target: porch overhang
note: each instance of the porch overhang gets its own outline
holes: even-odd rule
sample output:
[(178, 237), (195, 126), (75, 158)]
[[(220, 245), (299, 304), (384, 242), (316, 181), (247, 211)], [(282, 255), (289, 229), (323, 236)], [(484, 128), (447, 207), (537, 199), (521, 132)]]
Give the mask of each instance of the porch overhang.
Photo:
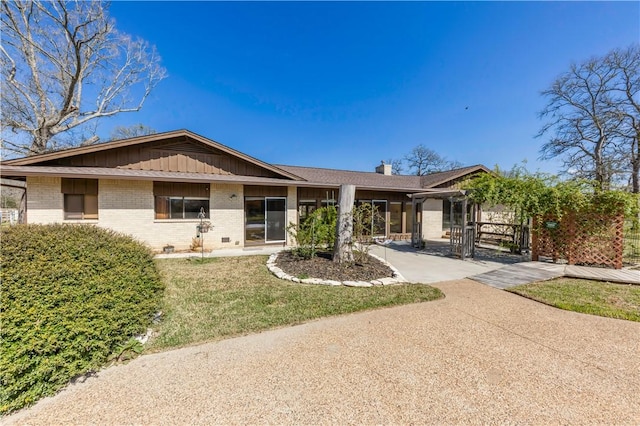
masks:
[[(468, 201), (468, 191), (459, 189), (440, 189), (434, 188), (406, 195), (411, 198), (413, 211), (417, 213), (412, 232), (411, 239), (413, 247), (422, 248), (424, 244), (422, 226), (422, 213), (418, 211), (417, 205), (422, 203), (426, 200), (431, 199), (443, 200), (447, 199), (451, 201), (450, 214), (451, 219), (454, 215), (453, 202), (462, 203), (462, 211), (466, 213)], [(464, 218), (462, 226), (458, 227), (453, 225), (453, 219), (452, 219), (450, 231), (450, 242), (452, 253), (459, 255), (463, 261), (467, 257), (474, 257), (475, 205), (472, 215), (474, 222), (473, 226), (468, 227)]]
[(407, 194), (412, 200), (437, 199), (460, 198), (466, 197), (467, 193), (467, 190), (449, 189), (431, 189), (425, 190), (415, 193)]

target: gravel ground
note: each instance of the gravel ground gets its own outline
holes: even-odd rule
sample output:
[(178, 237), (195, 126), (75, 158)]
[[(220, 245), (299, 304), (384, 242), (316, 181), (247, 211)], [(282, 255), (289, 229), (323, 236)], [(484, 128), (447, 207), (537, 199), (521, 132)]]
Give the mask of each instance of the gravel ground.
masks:
[(338, 317), (234, 339), (140, 357), (130, 363), (105, 370), (24, 411), (2, 420), (6, 424), (423, 424), (493, 423), (508, 424), (640, 424), (640, 323), (602, 318), (558, 310), (469, 280), (462, 280), (436, 284), (448, 296), (441, 300)]

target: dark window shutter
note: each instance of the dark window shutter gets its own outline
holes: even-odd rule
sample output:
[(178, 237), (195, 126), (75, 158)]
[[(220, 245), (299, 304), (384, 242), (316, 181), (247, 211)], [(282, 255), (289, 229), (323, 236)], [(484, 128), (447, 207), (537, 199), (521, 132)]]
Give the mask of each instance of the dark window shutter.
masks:
[(61, 192), (65, 194), (74, 194), (78, 195), (83, 194), (94, 195), (98, 195), (98, 179), (85, 179), (65, 178), (61, 178)]

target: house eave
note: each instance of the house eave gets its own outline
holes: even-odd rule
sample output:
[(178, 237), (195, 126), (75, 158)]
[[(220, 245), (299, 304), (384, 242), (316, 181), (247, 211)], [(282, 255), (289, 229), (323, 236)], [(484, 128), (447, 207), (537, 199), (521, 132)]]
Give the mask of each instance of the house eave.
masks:
[(0, 174), (4, 177), (31, 177), (38, 176), (47, 177), (80, 178), (126, 180), (169, 181), (191, 183), (200, 183), (207, 182), (220, 183), (286, 186), (295, 185), (297, 181), (263, 177), (228, 175), (174, 172), (151, 171), (90, 167), (67, 167), (45, 166), (11, 166), (5, 165), (0, 168)]
[[(134, 180), (169, 181), (191, 183), (201, 183), (205, 182), (270, 186), (288, 186), (326, 188), (339, 188), (340, 184), (330, 184), (322, 182), (313, 182), (301, 180), (297, 181), (284, 179), (235, 175), (226, 175), (195, 173), (172, 172), (137, 170), (117, 168), (50, 166), (35, 166), (3, 165), (0, 169), (0, 174), (4, 177), (32, 177), (37, 176), (50, 177)], [(360, 190), (381, 191), (411, 193), (423, 190), (422, 189), (412, 188), (402, 188), (364, 185), (356, 187)]]
[(409, 197), (413, 199), (423, 199), (427, 198), (438, 199), (445, 199), (453, 197), (463, 197), (467, 195), (467, 191), (463, 190), (458, 190), (444, 189), (440, 190), (436, 189), (426, 191), (424, 190), (412, 194), (408, 194)]

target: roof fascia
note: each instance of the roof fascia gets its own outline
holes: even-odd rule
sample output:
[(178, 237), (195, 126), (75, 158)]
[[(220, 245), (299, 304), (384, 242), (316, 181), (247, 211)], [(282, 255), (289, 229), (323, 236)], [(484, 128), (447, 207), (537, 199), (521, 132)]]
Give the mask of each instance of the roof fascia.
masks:
[(479, 171), (483, 171), (488, 173), (492, 173), (488, 168), (483, 165), (477, 165), (466, 168), (470, 170), (462, 170), (458, 173), (452, 176), (445, 179), (444, 178), (429, 185), (429, 187), (423, 189), (432, 188), (452, 180), (454, 180), (466, 175), (475, 173)]
[[(128, 169), (117, 169), (49, 166), (32, 166), (6, 165), (0, 169), (0, 176), (17, 176), (21, 177), (36, 176), (103, 179), (118, 180), (140, 180), (186, 182), (226, 182), (230, 183), (271, 186), (286, 186), (328, 188), (339, 188), (341, 184), (331, 184), (320, 182), (281, 180), (274, 178), (267, 178), (232, 175), (235, 179), (226, 178), (227, 175), (218, 175), (172, 172), (136, 171)], [(366, 190), (392, 192), (414, 193), (425, 189), (394, 187), (364, 186), (356, 185), (358, 190)], [(100, 169), (105, 169), (102, 173)]]
[(413, 199), (419, 199), (430, 198), (441, 199), (448, 198), (456, 196), (466, 196), (466, 190), (447, 190), (443, 189), (441, 190), (434, 190), (409, 194), (409, 197)]
[[(160, 181), (174, 182), (215, 183), (226, 183), (273, 186), (295, 186), (296, 182), (274, 178), (270, 178), (230, 175), (215, 175), (191, 173), (167, 172), (154, 172), (162, 174), (156, 174), (152, 171), (147, 175), (135, 173), (128, 173), (130, 169), (114, 169), (123, 173), (114, 174), (112, 169), (105, 169), (105, 172), (101, 173), (94, 168), (91, 168), (91, 172), (84, 171), (80, 168), (73, 169), (63, 168), (55, 171), (54, 166), (6, 166), (0, 169), (0, 175), (8, 177), (32, 177), (36, 176), (70, 178), (85, 178), (94, 179), (117, 180)], [(238, 179), (231, 178), (236, 176)]]
[(185, 130), (172, 131), (141, 136), (91, 145), (72, 148), (25, 157), (3, 161), (2, 165), (33, 165), (42, 162), (84, 154), (97, 152), (139, 144), (157, 141), (170, 138), (182, 136), (186, 136), (189, 132)]

